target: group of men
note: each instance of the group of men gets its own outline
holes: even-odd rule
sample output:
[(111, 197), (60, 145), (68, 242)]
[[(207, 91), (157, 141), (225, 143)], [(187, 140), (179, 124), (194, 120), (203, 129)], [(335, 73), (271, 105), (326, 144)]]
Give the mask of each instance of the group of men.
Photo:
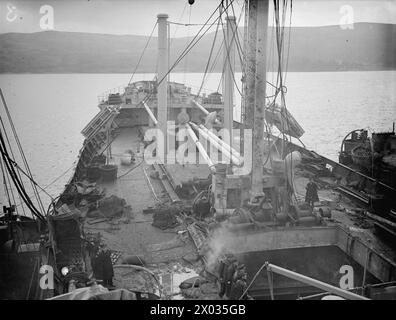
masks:
[(247, 273), (246, 268), (244, 264), (240, 264), (234, 256), (229, 253), (220, 263), (220, 267), (219, 271), (220, 279), (219, 277), (220, 288), (219, 295), (222, 299), (225, 295), (225, 297), (231, 300), (244, 300), (251, 299), (247, 292)]

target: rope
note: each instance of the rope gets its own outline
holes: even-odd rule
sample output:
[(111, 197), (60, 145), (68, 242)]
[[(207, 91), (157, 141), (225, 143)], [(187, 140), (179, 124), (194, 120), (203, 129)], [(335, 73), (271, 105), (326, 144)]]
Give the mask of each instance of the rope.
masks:
[(173, 40), (174, 39), (176, 34), (178, 30), (178, 27), (184, 24), (180, 23), (180, 22), (184, 14), (187, 7), (187, 1), (184, 6), (183, 10), (178, 20), (179, 20), (179, 23), (168, 21), (169, 24), (172, 24), (177, 25), (173, 34), (172, 38), (170, 42), (171, 45)]
[[(48, 184), (45, 186), (41, 188), (45, 190), (47, 189), (55, 183), (73, 168), (76, 166), (74, 164), (70, 167), (64, 172), (59, 176), (53, 180)], [(17, 205), (15, 206), (17, 207), (21, 206), (23, 204), (21, 199), (21, 202)], [(51, 196), (52, 201), (53, 201), (56, 199)], [(39, 191), (42, 192), (44, 191)], [(22, 207), (23, 209), (23, 206)]]
[(2, 133), (0, 131), (0, 149), (4, 162), (5, 165), (19, 193), (23, 199), (25, 203), (31, 211), (33, 215), (34, 215), (42, 221), (45, 222), (45, 219), (41, 212), (35, 207), (30, 198), (27, 194), (20, 180), (19, 180), (16, 172), (11, 164), (10, 160), (12, 161), (9, 156), (5, 144)]
[(255, 280), (264, 267), (268, 266), (267, 265), (267, 263), (264, 263), (259, 269), (254, 276), (252, 280), (248, 286), (238, 300), (241, 300), (245, 295), (248, 291)]
[[(212, 64), (205, 81), (207, 81), (212, 73), (213, 73), (215, 67), (216, 67), (220, 54), (222, 51), (224, 43), (224, 38), (217, 52)], [(220, 89), (217, 89), (217, 93), (219, 90)]]
[[(0, 129), (0, 150), (3, 160), (3, 162), (9, 174), (9, 176), (12, 180), (20, 196), (31, 211), (33, 215), (40, 219), (41, 221), (45, 222), (45, 219), (43, 215), (35, 206), (27, 194), (21, 177), (19, 171), (15, 171), (14, 166), (15, 162), (10, 142), (6, 131), (2, 117), (0, 117), (0, 121), (12, 156), (13, 158), (11, 158), (8, 152), (6, 144), (4, 139), (3, 134)], [(1, 88), (0, 91), (1, 99), (8, 116), (8, 119), (13, 129), (14, 136), (18, 142), (19, 150), (21, 154), (25, 160), (25, 165), (28, 169), (28, 165), (25, 157), (18, 138), (16, 132), (15, 128), (12, 122), (12, 119), (10, 114), (3, 94)], [(34, 191), (38, 202), (42, 208), (42, 204), (37, 191), (34, 184), (31, 182)], [(28, 170), (31, 176), (30, 168)], [(44, 209), (41, 210), (44, 212)]]
[[(243, 71), (244, 65), (244, 53), (243, 48), (240, 42), (239, 28), (238, 27), (241, 19), (244, 12), (245, 3), (244, 3), (241, 9), (240, 16), (239, 16), (236, 28), (236, 40), (237, 50), (240, 61), (240, 63), (242, 71)], [(234, 16), (236, 16), (233, 3), (232, 5), (231, 3), (231, 8)], [(228, 17), (228, 13), (226, 13), (227, 15)]]
[(190, 23), (184, 23), (168, 21), (169, 24), (171, 24), (185, 26), (203, 26), (206, 24), (197, 24), (195, 23), (193, 24), (189, 22)]
[[(30, 177), (32, 177), (32, 173), (26, 158), (21, 144), (15, 127), (10, 113), (6, 102), (2, 91), (0, 88), (0, 93), (2, 102), (8, 118), (8, 120), (11, 126), (13, 134), (19, 150), (21, 156), (25, 167)], [(31, 182), (32, 187), (36, 198), (36, 200), (43, 213), (44, 211), (44, 207), (37, 190), (36, 185)]]
[(149, 44), (154, 32), (158, 22), (156, 22), (145, 45), (143, 50), (136, 65), (134, 70), (128, 83), (129, 84), (131, 83), (134, 76), (135, 75), (138, 68), (140, 64), (144, 54)]
[[(220, 19), (221, 19), (221, 15), (211, 23), (207, 29), (206, 29), (202, 35), (198, 36), (200, 33), (209, 22), (217, 11), (222, 5), (222, 3), (220, 3), (216, 8), (214, 11), (207, 20), (203, 26), (198, 32), (195, 37), (194, 37), (186, 48), (175, 62), (168, 72), (168, 73), (172, 71), (175, 66), (185, 57), (188, 53), (202, 38), (216, 22)], [(227, 8), (231, 4), (233, 0), (232, 0), (230, 4), (228, 4)], [(161, 79), (159, 83), (160, 83), (164, 80), (162, 79)]]
[(15, 162), (11, 160), (10, 160), (12, 164), (26, 176), (29, 180), (43, 192), (47, 195), (53, 200), (53, 197), (45, 191), (45, 189), (43, 188), (31, 177)]
[(220, 24), (220, 20), (219, 20), (217, 25), (214, 37), (210, 51), (207, 63), (205, 67), (205, 69), (201, 85), (198, 91), (197, 96), (199, 96), (205, 83), (206, 78), (208, 70), (212, 56), (214, 48), (218, 33), (219, 26)]
[[(5, 178), (8, 180), (6, 181), (5, 182), (5, 188), (7, 185), (7, 181), (9, 186), (8, 188), (12, 198), (12, 203), (16, 204), (16, 201), (9, 174), (10, 173), (6, 172), (3, 164), (3, 160), (1, 158), (1, 165), (3, 173), (3, 179)], [(22, 211), (24, 216), (26, 216), (26, 214), (24, 206), (22, 206)], [(20, 203), (22, 203), (22, 199), (18, 192), (18, 196)], [(18, 205), (16, 205), (15, 208), (17, 214), (19, 214), (18, 207)], [(11, 202), (9, 205), (11, 206)], [(18, 173), (19, 175), (19, 172)]]
[[(231, 64), (230, 57), (230, 51), (232, 43), (234, 40), (236, 43), (236, 38), (238, 26), (238, 24), (236, 24), (235, 30), (233, 30), (232, 36), (230, 42), (229, 40), (229, 45), (226, 49), (226, 58), (224, 62), (222, 73), (224, 73), (226, 64), (228, 63), (231, 70), (231, 73), (233, 81), (237, 90), (242, 97), (242, 93), (238, 86), (238, 85), (235, 79), (235, 75), (233, 71), (233, 68)], [(227, 36), (222, 19), (221, 20), (224, 40)], [(226, 12), (227, 17), (229, 17), (228, 14), (229, 13), (225, 10), (222, 11)], [(242, 11), (239, 18), (240, 21), (242, 15)], [(219, 86), (218, 89), (219, 91)]]
[(8, 189), (7, 184), (5, 173), (3, 165), (3, 161), (1, 159), (0, 161), (0, 165), (2, 173), (3, 179), (4, 190), (7, 197), (8, 202), (10, 207), (11, 207), (11, 201), (10, 194)]
[[(188, 54), (186, 54), (185, 59), (184, 70), (183, 79), (183, 83), (187, 82), (186, 81), (186, 75), (188, 63)], [(190, 4), (189, 11), (189, 13), (188, 20), (190, 24), (191, 16), (192, 7)], [(190, 29), (188, 26), (187, 31), (187, 40), (189, 37), (190, 33)]]
[[(190, 42), (188, 46), (187, 46), (176, 60), (173, 65), (169, 68), (168, 72), (164, 75), (162, 79), (157, 80), (157, 85), (161, 84), (178, 64), (188, 53), (202, 38), (212, 27), (218, 20), (220, 17), (216, 18), (200, 36), (200, 34), (204, 28), (204, 27), (208, 25), (209, 22), (212, 18), (218, 9), (220, 8), (221, 4), (219, 4), (214, 11), (206, 21), (204, 25), (203, 26), (194, 37)], [(147, 102), (151, 97), (153, 94), (153, 92), (149, 92), (140, 102), (141, 103)], [(227, 5), (227, 8), (231, 3), (235, 0), (231, 0), (230, 4)]]
[[(291, 16), (292, 16), (292, 0), (290, 0), (289, 35), (288, 45), (288, 49), (286, 57), (283, 53), (284, 42), (284, 38), (286, 19), (286, 15), (288, 8), (288, 0), (282, 0), (282, 13), (280, 13), (281, 7), (281, 0), (274, 0), (274, 6), (275, 12), (274, 16), (275, 24), (276, 42), (277, 58), (278, 62), (277, 71), (277, 76), (275, 94), (273, 95), (273, 99), (272, 104), (276, 105), (275, 104), (277, 98), (280, 93), (281, 105), (281, 112), (280, 114), (286, 122), (287, 129), (291, 128), (290, 127), (289, 120), (287, 116), (288, 111), (287, 111), (285, 95), (288, 89), (284, 86), (285, 79), (286, 81), (286, 76), (283, 76), (283, 65), (285, 65), (286, 74), (289, 60), (290, 42)], [(294, 194), (293, 167), (292, 155), (291, 154), (290, 165), (291, 180), (289, 184), (292, 194)], [(282, 156), (285, 152), (285, 142), (292, 141), (290, 133), (288, 139), (286, 134), (282, 132), (283, 136), (282, 143)], [(282, 110), (286, 111), (284, 116)]]
[[(2, 117), (0, 115), (0, 122), (2, 126), (7, 143), (11, 153), (12, 158), (15, 159), (15, 158), (11, 145), (10, 141), (7, 134), (7, 131), (4, 124)], [(10, 176), (7, 174), (6, 176), (8, 180), (8, 183), (10, 187), (10, 191), (14, 202), (15, 204), (15, 199), (13, 191), (10, 180)], [(23, 186), (23, 182), (19, 172), (18, 171), (18, 176), (21, 181), (21, 182)], [(0, 88), (0, 93), (4, 100), (4, 98), (1, 89)], [(21, 197), (18, 192), (18, 195), (21, 200)], [(25, 215), (25, 211), (23, 207), (23, 211)]]
[(144, 161), (143, 157), (142, 160), (136, 165), (130, 169), (125, 173), (120, 176), (117, 177), (117, 179), (121, 179), (123, 177), (127, 175), (140, 166)]

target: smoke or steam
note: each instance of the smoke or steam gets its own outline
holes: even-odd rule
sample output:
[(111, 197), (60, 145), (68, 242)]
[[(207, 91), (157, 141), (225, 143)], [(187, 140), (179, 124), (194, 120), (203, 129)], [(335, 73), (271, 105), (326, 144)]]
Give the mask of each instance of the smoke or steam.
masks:
[(221, 227), (215, 229), (211, 236), (206, 248), (207, 268), (211, 269), (215, 268), (218, 262), (219, 258), (223, 257), (226, 254), (233, 254), (232, 249), (230, 246), (230, 241), (233, 237), (231, 232), (226, 228), (226, 225), (221, 225)]

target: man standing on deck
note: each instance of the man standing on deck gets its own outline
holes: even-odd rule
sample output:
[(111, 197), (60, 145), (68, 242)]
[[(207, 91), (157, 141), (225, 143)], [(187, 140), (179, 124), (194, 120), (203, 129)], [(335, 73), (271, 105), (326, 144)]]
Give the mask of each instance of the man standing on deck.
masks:
[(103, 281), (103, 285), (106, 287), (112, 287), (113, 285), (112, 279), (113, 281), (114, 272), (112, 263), (111, 258), (111, 253), (109, 250), (105, 250), (104, 245), (100, 245), (100, 248), (97, 253), (92, 262), (93, 273), (95, 278)]
[(247, 284), (247, 272), (245, 266), (242, 264), (240, 264), (235, 272), (233, 280), (233, 285), (230, 294), (229, 299), (232, 300), (246, 300), (253, 299), (245, 292), (248, 287)]
[(309, 182), (306, 187), (306, 191), (305, 202), (309, 204), (312, 207), (314, 207), (314, 203), (318, 201), (319, 201), (318, 194), (318, 188), (317, 184), (313, 181), (313, 178), (311, 178), (310, 177)]

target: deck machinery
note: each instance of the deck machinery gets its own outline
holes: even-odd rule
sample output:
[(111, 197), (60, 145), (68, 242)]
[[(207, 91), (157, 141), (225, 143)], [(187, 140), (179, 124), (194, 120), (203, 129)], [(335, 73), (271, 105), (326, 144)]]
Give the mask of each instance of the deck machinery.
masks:
[[(146, 147), (155, 143), (163, 150), (157, 149), (155, 166), (159, 167), (167, 183), (166, 189), (179, 187), (180, 176), (211, 178), (208, 200), (216, 224), (198, 248), (206, 264), (206, 272), (225, 284), (218, 267), (231, 256), (230, 268), (241, 266), (246, 270), (249, 293), (257, 298), (282, 297), (295, 298), (302, 294), (310, 294), (325, 290), (346, 298), (361, 299), (365, 297), (339, 288), (343, 265), (350, 265), (354, 271), (354, 284), (393, 283), (389, 290), (395, 295), (395, 260), (379, 250), (381, 246), (376, 240), (368, 245), (361, 233), (346, 216), (342, 216), (342, 225), (332, 222), (327, 212), (313, 209), (296, 197), (296, 185), (306, 183), (296, 172), (304, 154), (313, 155), (303, 148), (295, 148), (287, 139), (274, 139), (266, 130), (270, 125), (276, 127), (284, 137), (300, 138), (304, 131), (283, 104), (266, 105), (266, 53), (269, 0), (248, 0), (247, 43), (245, 51), (244, 97), (242, 103), (242, 123), (233, 120), (234, 57), (236, 25), (233, 17), (226, 18), (223, 90), (223, 96), (216, 92), (209, 95), (195, 95), (183, 84), (168, 81), (169, 70), (168, 41), (169, 26), (166, 14), (158, 14), (158, 74), (156, 80), (130, 83), (122, 92), (113, 92), (100, 99), (100, 111), (82, 132), (86, 139), (74, 174), (60, 200), (68, 203), (67, 194), (73, 184), (86, 175), (88, 169), (110, 145), (116, 151), (122, 152), (136, 142), (138, 154), (143, 139)], [(146, 184), (143, 169), (132, 173), (127, 180), (102, 184), (110, 191), (130, 199), (140, 211), (147, 202), (155, 203)], [(182, 130), (204, 162), (196, 165), (175, 162), (174, 140)], [(264, 269), (281, 274), (267, 281), (267, 277), (259, 272)], [(157, 234), (150, 233), (145, 242), (153, 241)], [(148, 232), (147, 227), (138, 240), (142, 242)], [(223, 132), (221, 140), (213, 129), (219, 129)], [(132, 230), (136, 232), (143, 224), (135, 225)], [(220, 159), (212, 157), (217, 151)], [(160, 134), (154, 138), (153, 132)]]

